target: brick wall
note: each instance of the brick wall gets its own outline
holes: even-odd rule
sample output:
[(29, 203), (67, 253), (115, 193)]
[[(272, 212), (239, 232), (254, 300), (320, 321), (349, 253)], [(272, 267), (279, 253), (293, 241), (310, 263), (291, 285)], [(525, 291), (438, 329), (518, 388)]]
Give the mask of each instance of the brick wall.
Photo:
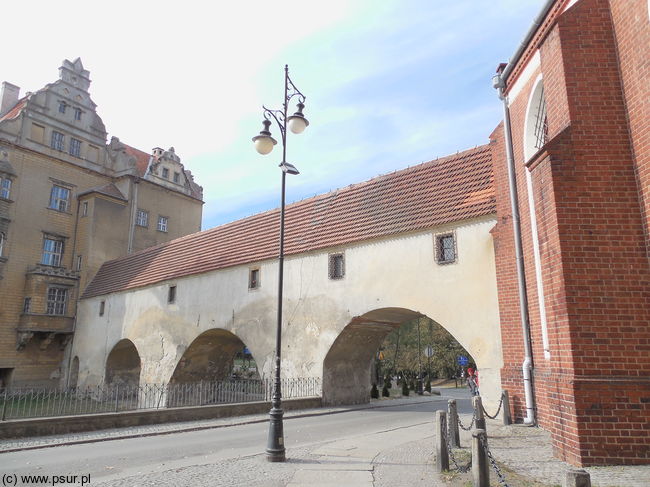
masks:
[[(650, 370), (650, 269), (648, 264), (646, 191), (647, 147), (643, 138), (649, 120), (638, 101), (633, 114), (625, 108), (641, 93), (647, 93), (648, 77), (625, 71), (626, 63), (645, 65), (634, 53), (634, 38), (625, 39), (623, 49), (626, 61), (619, 61), (614, 26), (626, 32), (625, 18), (639, 31), (638, 14), (645, 15), (645, 30), (648, 26), (645, 2), (634, 2), (638, 12), (630, 13), (614, 0), (611, 16), (608, 0), (581, 0), (565, 12), (553, 9), (554, 21), (545, 23), (530, 50), (539, 48), (548, 113), (549, 142), (525, 167), (523, 151), (523, 131), (528, 101), (536, 76), (532, 75), (510, 107), (524, 251), (535, 370), (535, 394), (540, 424), (551, 432), (557, 456), (576, 465), (595, 465), (613, 463), (647, 463), (650, 455), (650, 380), (646, 371)], [(524, 416), (521, 382), (523, 343), (519, 314), (506, 169), (501, 127), (493, 133), (498, 224), (494, 231), (504, 356), (503, 384), (511, 393), (515, 418)], [(551, 358), (543, 357), (538, 292), (534, 266), (526, 177), (525, 171), (531, 171)]]

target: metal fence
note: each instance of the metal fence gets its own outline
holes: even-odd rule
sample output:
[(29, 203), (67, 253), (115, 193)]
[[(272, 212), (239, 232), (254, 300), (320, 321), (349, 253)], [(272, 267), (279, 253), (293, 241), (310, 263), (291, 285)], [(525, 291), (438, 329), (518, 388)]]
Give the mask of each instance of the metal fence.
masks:
[[(263, 401), (270, 401), (273, 387), (273, 379), (262, 380), (231, 380), (175, 384), (107, 385), (85, 388), (51, 389), (7, 389), (0, 394), (0, 420), (74, 415), (154, 409)], [(317, 397), (322, 395), (321, 379), (313, 378), (286, 378), (281, 380), (282, 399)]]

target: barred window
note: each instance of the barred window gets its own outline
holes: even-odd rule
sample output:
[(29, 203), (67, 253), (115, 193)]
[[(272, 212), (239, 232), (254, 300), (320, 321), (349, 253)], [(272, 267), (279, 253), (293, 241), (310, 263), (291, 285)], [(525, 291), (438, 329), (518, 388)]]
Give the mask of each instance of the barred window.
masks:
[(59, 239), (55, 239), (50, 237), (45, 237), (44, 239), (42, 255), (41, 264), (51, 266), (57, 267), (61, 266), (61, 264), (63, 253), (63, 241)]
[(167, 232), (168, 230), (168, 217), (160, 216), (158, 218), (157, 230), (161, 232)]
[(136, 224), (137, 226), (146, 227), (148, 226), (148, 212), (144, 210), (139, 209), (137, 210), (136, 219)]
[(438, 264), (448, 264), (456, 261), (456, 246), (454, 233), (436, 236), (436, 260)]
[(47, 299), (47, 315), (64, 315), (66, 310), (68, 290), (65, 288), (50, 287), (48, 290)]
[(64, 187), (56, 185), (52, 186), (50, 199), (49, 208), (57, 210), (57, 211), (66, 212), (68, 208), (70, 196), (70, 190)]
[(52, 134), (51, 143), (51, 147), (56, 150), (63, 151), (64, 149), (64, 134), (61, 133), (53, 130)]
[(329, 254), (329, 279), (342, 279), (345, 274), (345, 261), (343, 253), (339, 253), (335, 254)]
[(69, 153), (74, 156), (76, 157), (80, 157), (81, 149), (81, 141), (77, 139), (71, 137), (70, 142)]
[(253, 269), (250, 269), (249, 274), (249, 289), (256, 289), (260, 287), (260, 270), (257, 268)]

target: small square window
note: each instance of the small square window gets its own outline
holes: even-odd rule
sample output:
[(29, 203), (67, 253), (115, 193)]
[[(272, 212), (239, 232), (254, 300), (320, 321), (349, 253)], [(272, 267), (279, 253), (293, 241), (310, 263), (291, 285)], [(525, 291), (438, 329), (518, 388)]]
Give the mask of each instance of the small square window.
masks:
[(174, 172), (173, 178), (173, 182), (179, 184), (180, 182), (180, 173), (176, 172)]
[(175, 303), (176, 299), (176, 285), (172, 285), (174, 286), (169, 286), (168, 293), (168, 303)]
[(335, 254), (329, 254), (329, 279), (342, 279), (345, 274), (345, 261), (343, 253), (339, 253)]
[(444, 264), (455, 263), (457, 256), (455, 238), (453, 232), (448, 234), (440, 235), (435, 236), (436, 252), (436, 260), (438, 264)]
[(162, 168), (162, 177), (166, 179), (170, 178), (169, 177), (169, 169), (167, 168)]
[(260, 287), (260, 270), (257, 268), (253, 269), (249, 269), (249, 289), (256, 289)]
[(103, 316), (105, 311), (105, 302), (103, 299), (100, 303), (99, 310), (99, 316)]
[(137, 226), (146, 227), (148, 226), (148, 212), (144, 210), (139, 209), (137, 210), (136, 219), (136, 224)]
[(167, 232), (168, 228), (168, 217), (160, 216), (159, 216), (158, 220), (157, 229), (158, 231), (163, 232)]

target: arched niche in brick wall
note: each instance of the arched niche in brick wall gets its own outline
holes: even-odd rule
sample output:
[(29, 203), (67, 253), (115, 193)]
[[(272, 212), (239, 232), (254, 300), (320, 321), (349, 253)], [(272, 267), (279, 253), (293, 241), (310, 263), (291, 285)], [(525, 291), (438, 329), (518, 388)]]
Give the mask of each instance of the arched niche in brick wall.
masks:
[(524, 161), (526, 162), (538, 152), (544, 145), (548, 138), (547, 112), (542, 75), (539, 75), (534, 84), (529, 100), (526, 112), (524, 131)]

